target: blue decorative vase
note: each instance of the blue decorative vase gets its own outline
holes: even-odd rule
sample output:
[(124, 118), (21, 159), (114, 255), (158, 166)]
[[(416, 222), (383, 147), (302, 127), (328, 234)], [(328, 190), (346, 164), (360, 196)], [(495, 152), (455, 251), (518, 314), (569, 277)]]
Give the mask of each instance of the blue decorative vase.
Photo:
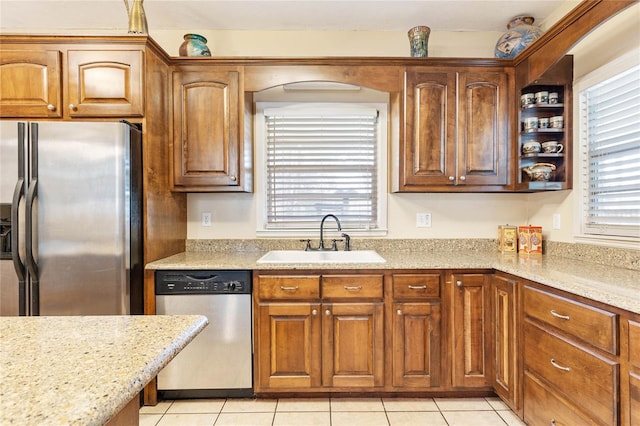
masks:
[(200, 35), (196, 34), (184, 34), (184, 40), (179, 49), (180, 56), (188, 56), (192, 57), (203, 56), (211, 56), (211, 53), (209, 49), (206, 44), (208, 39)]
[(412, 57), (428, 57), (428, 41), (431, 29), (427, 26), (417, 26), (409, 30), (408, 35), (410, 43), (410, 53)]
[(511, 20), (507, 26), (508, 31), (502, 35), (496, 44), (495, 51), (496, 58), (514, 58), (543, 34), (543, 30), (538, 27), (533, 25), (534, 18), (530, 16), (517, 16)]

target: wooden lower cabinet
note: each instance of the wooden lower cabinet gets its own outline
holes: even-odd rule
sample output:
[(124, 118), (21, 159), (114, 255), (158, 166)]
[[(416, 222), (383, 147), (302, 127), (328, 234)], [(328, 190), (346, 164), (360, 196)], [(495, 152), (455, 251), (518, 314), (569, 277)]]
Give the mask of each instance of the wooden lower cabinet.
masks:
[(442, 385), (442, 379), (443, 367), (446, 363), (442, 355), (442, 338), (441, 273), (399, 273), (392, 275), (392, 289), (393, 303), (390, 318), (392, 324), (391, 335), (392, 356), (391, 354), (392, 384), (395, 388), (405, 389), (412, 389), (437, 387)]
[(520, 316), (518, 308), (518, 281), (511, 278), (499, 275), (493, 275), (491, 283), (491, 333), (493, 373), (491, 382), (496, 394), (516, 412), (521, 412), (521, 369), (519, 343), (520, 334), (519, 330)]
[(256, 329), (259, 351), (256, 390), (264, 388), (296, 388), (307, 389), (321, 385), (320, 373), (321, 369), (321, 341), (320, 337), (321, 323), (319, 313), (320, 305), (309, 303), (270, 303), (259, 306), (257, 316), (261, 328)]
[(640, 426), (640, 318), (635, 318), (639, 321), (628, 319), (624, 321), (625, 325), (626, 335), (622, 338), (627, 340), (627, 353), (622, 355), (623, 363), (626, 367), (622, 374), (623, 376), (622, 384), (623, 388), (621, 392), (622, 401), (621, 405), (622, 415), (622, 424), (626, 426)]
[[(523, 286), (524, 338), (524, 421), (531, 425), (568, 424), (620, 425), (620, 373), (618, 315), (594, 305), (588, 304), (527, 283)], [(593, 324), (592, 329), (586, 328), (585, 324)]]
[(328, 303), (322, 305), (323, 314), (322, 319), (322, 370), (323, 374), (322, 385), (326, 387), (360, 387), (364, 388), (379, 387), (384, 386), (384, 314), (382, 301), (377, 303)]
[(525, 392), (524, 397), (526, 410), (523, 418), (528, 425), (561, 426), (594, 425), (593, 420), (582, 414), (580, 410), (575, 410), (566, 400), (551, 390), (535, 376), (525, 372), (524, 380)]
[(383, 276), (367, 274), (333, 275), (256, 275), (254, 279), (256, 322), (255, 390), (259, 393), (269, 391), (302, 391), (307, 390), (324, 391), (340, 389), (356, 389), (360, 391), (385, 386), (384, 367), (384, 323)]
[(453, 273), (446, 279), (450, 288), (452, 311), (451, 355), (452, 359), (452, 382), (454, 387), (474, 388), (490, 386), (490, 373), (488, 364), (489, 344), (489, 323), (488, 319), (490, 302), (489, 295), (491, 274), (479, 273)]
[(440, 336), (441, 317), (440, 304), (427, 302), (417, 303), (404, 302), (402, 303), (394, 303), (393, 310), (392, 360), (393, 382), (393, 387), (410, 388), (426, 388), (440, 385), (441, 365), (440, 353), (441, 349)]

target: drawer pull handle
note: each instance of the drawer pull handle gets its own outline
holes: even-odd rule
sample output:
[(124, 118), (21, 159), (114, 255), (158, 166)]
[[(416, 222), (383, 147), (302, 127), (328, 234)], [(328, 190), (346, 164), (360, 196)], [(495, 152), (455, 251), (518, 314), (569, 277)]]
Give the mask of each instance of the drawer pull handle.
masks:
[(318, 312), (316, 309), (313, 309), (311, 313), (312, 313), (313, 316), (316, 316)]
[(288, 287), (284, 286), (280, 286), (281, 290), (286, 291), (297, 291), (299, 288), (299, 286)]
[(408, 285), (409, 290), (410, 289), (417, 290), (423, 290), (427, 288), (427, 286), (425, 285), (418, 286)]
[(551, 315), (557, 318), (558, 318), (566, 320), (570, 320), (570, 316), (568, 315), (564, 315), (557, 313), (554, 309), (550, 310)]
[(560, 365), (552, 358), (550, 361), (553, 366), (558, 369), (569, 372), (570, 370), (570, 368), (569, 367), (565, 367)]
[(344, 286), (344, 289), (348, 291), (358, 291), (362, 289), (362, 286)]
[(331, 314), (331, 312), (328, 308), (326, 311), (325, 309), (325, 314), (326, 316), (330, 316)]
[(460, 280), (458, 280), (455, 282), (456, 286), (461, 288), (463, 285), (462, 281)]
[(400, 309), (397, 310), (397, 315), (400, 316), (404, 315), (403, 314), (403, 311)]
[(556, 422), (554, 418), (552, 420), (551, 418), (550, 424), (551, 426), (555, 426), (556, 424)]

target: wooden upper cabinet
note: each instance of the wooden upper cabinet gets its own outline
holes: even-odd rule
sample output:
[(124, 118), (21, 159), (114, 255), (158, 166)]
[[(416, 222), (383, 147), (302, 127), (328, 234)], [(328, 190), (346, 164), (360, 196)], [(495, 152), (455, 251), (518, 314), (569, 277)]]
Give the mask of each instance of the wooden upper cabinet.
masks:
[(177, 191), (205, 192), (210, 191), (244, 191), (247, 184), (245, 177), (244, 151), (241, 139), (243, 134), (241, 129), (242, 115), (240, 88), (240, 72), (236, 70), (223, 71), (174, 71), (173, 76), (173, 124), (174, 128), (173, 159), (173, 189)]
[(396, 191), (401, 192), (458, 191), (499, 191), (511, 184), (510, 173), (511, 152), (509, 142), (510, 98), (512, 79), (506, 69), (491, 71), (456, 71), (447, 69), (428, 71), (408, 69), (406, 74), (405, 97), (405, 124), (404, 141), (399, 152), (399, 175)]
[(69, 117), (112, 117), (143, 116), (143, 52), (139, 50), (68, 50), (67, 55), (68, 76), (67, 81), (67, 104)]
[(455, 132), (456, 120), (456, 75), (452, 72), (433, 72), (411, 71), (407, 73), (406, 102), (406, 135), (404, 159), (404, 175), (403, 184), (407, 187), (422, 187), (426, 185), (452, 185), (454, 181), (449, 179), (455, 175)]
[(510, 157), (509, 152), (510, 92), (508, 88), (508, 78), (506, 72), (465, 72), (459, 74), (457, 164), (456, 184), (461, 185), (488, 186), (506, 186), (509, 182), (509, 167)]
[(33, 118), (57, 118), (62, 116), (61, 63), (61, 52), (57, 50), (2, 50), (0, 52), (0, 117)]
[(90, 50), (73, 50), (74, 45), (58, 45), (59, 49), (47, 49), (45, 44), (28, 44), (15, 49), (11, 46), (2, 49), (0, 64), (0, 104), (2, 117), (29, 118), (65, 118), (142, 117), (144, 113), (144, 49), (138, 48), (127, 50), (115, 50), (101, 49), (99, 45), (92, 45)]

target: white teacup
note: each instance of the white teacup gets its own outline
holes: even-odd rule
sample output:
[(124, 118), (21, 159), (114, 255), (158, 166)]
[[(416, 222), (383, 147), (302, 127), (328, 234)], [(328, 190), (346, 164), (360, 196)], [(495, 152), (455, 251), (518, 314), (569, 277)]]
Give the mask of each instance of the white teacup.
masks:
[(541, 144), (543, 152), (546, 153), (561, 153), (563, 150), (563, 145), (555, 141), (546, 141), (548, 142), (544, 142)]
[(550, 118), (550, 126), (551, 128), (560, 129), (564, 127), (563, 118), (563, 116), (554, 116)]
[(526, 117), (524, 121), (524, 130), (529, 130), (538, 129), (538, 117)]
[(550, 119), (547, 117), (543, 118), (539, 118), (539, 128), (541, 129), (545, 129), (549, 128), (550, 123)]
[(522, 147), (522, 153), (524, 154), (539, 153), (541, 150), (541, 145), (539, 142), (535, 141), (531, 141), (524, 143)]

